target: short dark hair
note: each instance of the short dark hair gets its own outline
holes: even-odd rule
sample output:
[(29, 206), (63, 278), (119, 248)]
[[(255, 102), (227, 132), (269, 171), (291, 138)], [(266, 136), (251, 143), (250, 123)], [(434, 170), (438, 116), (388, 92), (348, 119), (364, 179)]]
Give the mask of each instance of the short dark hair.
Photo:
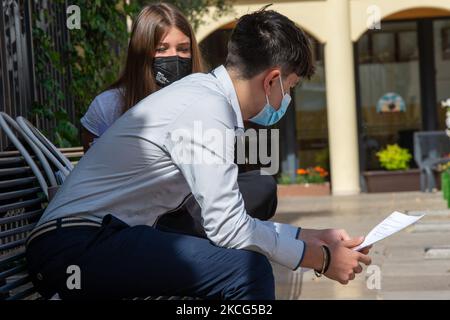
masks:
[(233, 31), (228, 44), (228, 53), (225, 66), (236, 71), (241, 78), (249, 79), (269, 68), (279, 66), (284, 75), (295, 73), (300, 77), (309, 78), (314, 74), (315, 70), (312, 54), (311, 45), (308, 37), (301, 28), (295, 25), (295, 23), (283, 15), (272, 10), (266, 10), (264, 9), (242, 16), (238, 21), (236, 26)]

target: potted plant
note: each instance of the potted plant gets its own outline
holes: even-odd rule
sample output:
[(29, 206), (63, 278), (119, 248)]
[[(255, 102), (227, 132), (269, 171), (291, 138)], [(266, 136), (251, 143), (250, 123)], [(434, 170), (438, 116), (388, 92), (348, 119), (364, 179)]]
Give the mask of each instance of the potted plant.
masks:
[(378, 171), (369, 171), (363, 173), (365, 179), (368, 192), (391, 192), (412, 191), (416, 191), (420, 190), (420, 171), (417, 169), (410, 169), (409, 164), (412, 158), (410, 151), (395, 144), (393, 145), (389, 145), (376, 154), (381, 167), (386, 170)]
[[(438, 170), (441, 174), (441, 183), (443, 194), (444, 199), (447, 201), (447, 206), (450, 210), (450, 162), (447, 162), (449, 163), (439, 165)], [(446, 128), (447, 126), (446, 132), (449, 137), (450, 137), (450, 98), (445, 101), (441, 101), (442, 107), (446, 109)]]
[(282, 174), (279, 180), (278, 193), (279, 198), (280, 197), (314, 196), (322, 196), (330, 194), (330, 185), (327, 179), (329, 175), (328, 171), (319, 166), (311, 168), (302, 168), (298, 169), (293, 180), (289, 175)]

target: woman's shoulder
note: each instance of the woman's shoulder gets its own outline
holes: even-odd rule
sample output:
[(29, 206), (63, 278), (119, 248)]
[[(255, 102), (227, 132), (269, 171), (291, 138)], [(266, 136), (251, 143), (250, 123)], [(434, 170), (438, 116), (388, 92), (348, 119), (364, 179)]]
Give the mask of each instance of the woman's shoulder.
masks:
[(108, 105), (115, 104), (120, 105), (122, 98), (123, 94), (122, 89), (118, 88), (112, 88), (114, 89), (109, 89), (103, 92), (96, 96), (94, 100), (98, 103), (102, 104), (106, 102)]
[(105, 115), (103, 117), (110, 118), (113, 120), (120, 116), (122, 112), (123, 99), (122, 90), (117, 88), (107, 90), (96, 96), (89, 109), (94, 108), (96, 113)]
[(121, 89), (109, 89), (96, 96), (81, 120), (81, 123), (92, 132), (99, 136), (122, 114), (122, 93)]
[(110, 89), (101, 93), (95, 97), (88, 109), (84, 117), (104, 119), (103, 121), (112, 123), (116, 119), (122, 114), (122, 91), (119, 89)]

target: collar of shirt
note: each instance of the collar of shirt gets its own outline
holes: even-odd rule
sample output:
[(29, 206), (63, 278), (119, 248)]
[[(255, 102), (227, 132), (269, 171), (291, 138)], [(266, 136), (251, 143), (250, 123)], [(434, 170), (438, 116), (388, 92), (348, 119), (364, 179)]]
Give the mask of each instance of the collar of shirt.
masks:
[(220, 83), (224, 90), (224, 92), (228, 98), (235, 113), (236, 117), (236, 124), (235, 130), (237, 134), (242, 134), (244, 131), (244, 127), (243, 120), (238, 99), (234, 86), (226, 68), (222, 65), (210, 72), (216, 77), (216, 78)]

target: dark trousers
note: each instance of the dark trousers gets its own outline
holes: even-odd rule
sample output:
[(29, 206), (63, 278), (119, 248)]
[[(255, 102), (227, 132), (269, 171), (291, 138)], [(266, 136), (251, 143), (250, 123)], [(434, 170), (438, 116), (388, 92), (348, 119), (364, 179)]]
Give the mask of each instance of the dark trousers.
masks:
[[(111, 215), (106, 215), (101, 227), (80, 227), (60, 228), (33, 239), (27, 248), (27, 259), (29, 270), (33, 283), (41, 294), (48, 298), (57, 293), (64, 299), (117, 299), (153, 296), (185, 296), (213, 299), (263, 300), (275, 298), (274, 278), (270, 263), (264, 255), (246, 250), (229, 249), (218, 247), (205, 238), (161, 230), (148, 226), (130, 226)], [(71, 265), (79, 268), (80, 289), (68, 287), (74, 275), (70, 270)], [(254, 202), (251, 209), (263, 205), (260, 199)], [(265, 211), (266, 217), (270, 216), (271, 212)], [(254, 213), (263, 211), (249, 211)]]

